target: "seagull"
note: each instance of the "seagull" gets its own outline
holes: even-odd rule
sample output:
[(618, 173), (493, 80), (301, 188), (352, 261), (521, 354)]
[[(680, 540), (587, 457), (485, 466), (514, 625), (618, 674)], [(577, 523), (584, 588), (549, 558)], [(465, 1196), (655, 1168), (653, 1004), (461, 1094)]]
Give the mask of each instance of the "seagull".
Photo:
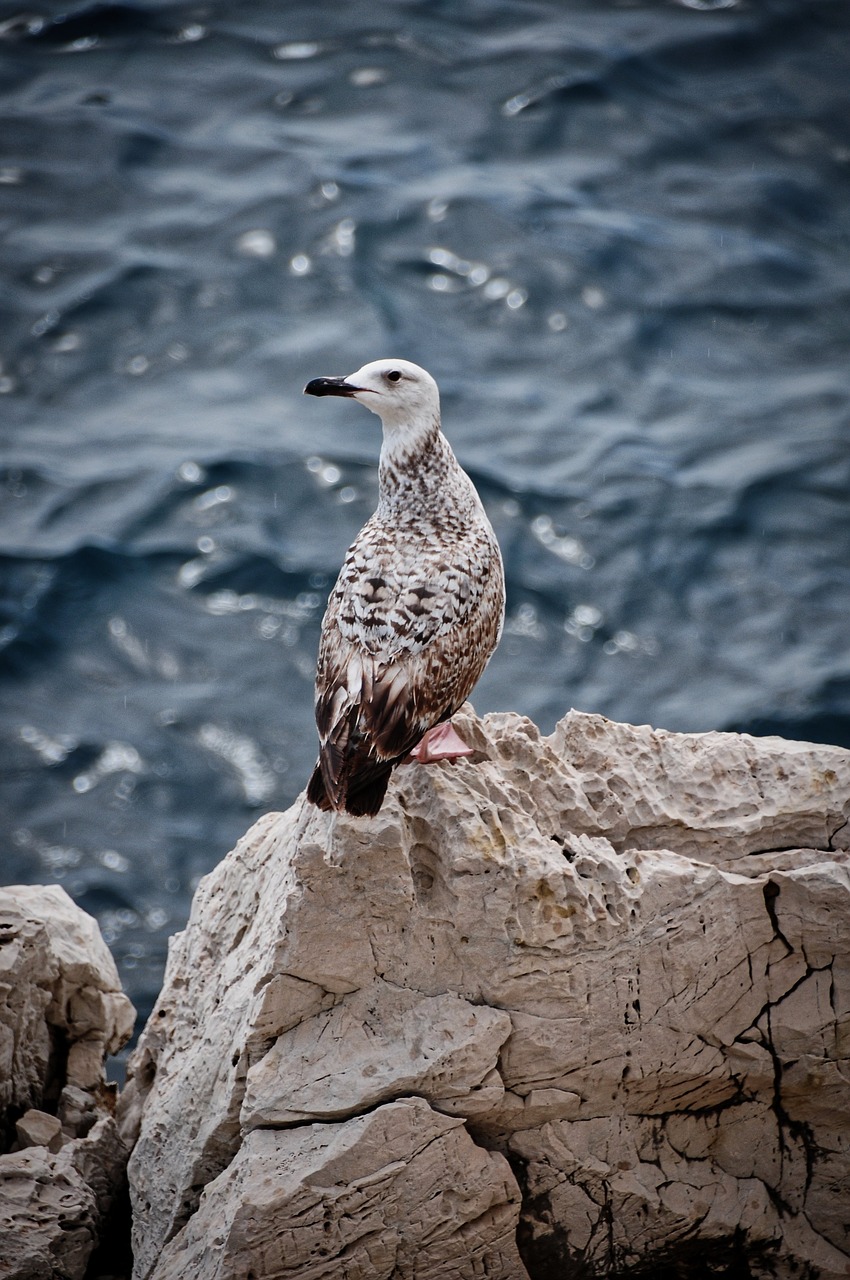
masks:
[(307, 383), (304, 394), (352, 398), (380, 417), (383, 426), (378, 506), (349, 549), (323, 615), (314, 704), (321, 751), (307, 789), (307, 799), (323, 810), (371, 817), (380, 810), (393, 769), (410, 758), (424, 764), (473, 754), (451, 725), (451, 718), (472, 691), (499, 642), (504, 619), (504, 570), (497, 540), (472, 481), (462, 469), (441, 429), (438, 385), (427, 371), (404, 359), (372, 361), (347, 377), (318, 377)]

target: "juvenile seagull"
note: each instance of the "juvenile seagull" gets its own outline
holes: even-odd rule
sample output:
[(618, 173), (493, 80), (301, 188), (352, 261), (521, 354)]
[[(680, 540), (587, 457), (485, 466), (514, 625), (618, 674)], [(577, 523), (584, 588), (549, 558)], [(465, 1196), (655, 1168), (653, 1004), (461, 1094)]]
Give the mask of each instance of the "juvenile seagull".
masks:
[(308, 382), (304, 394), (354, 398), (382, 419), (378, 507), (349, 549), (323, 618), (316, 682), (315, 710), (321, 753), (307, 788), (308, 799), (322, 809), (374, 816), (381, 807), (392, 770), (410, 755), (422, 763), (472, 754), (449, 721), (474, 688), (498, 642), (504, 620), (504, 573), (498, 544), (474, 486), (460, 466), (441, 429), (437, 383), (425, 370), (405, 360), (378, 360), (345, 377), (321, 377)]

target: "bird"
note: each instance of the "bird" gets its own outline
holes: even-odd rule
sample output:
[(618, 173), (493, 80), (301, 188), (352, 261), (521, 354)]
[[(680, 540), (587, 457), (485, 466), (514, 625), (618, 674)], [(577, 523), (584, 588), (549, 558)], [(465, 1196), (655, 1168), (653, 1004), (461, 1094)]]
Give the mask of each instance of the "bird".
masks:
[(382, 419), (378, 506), (350, 547), (329, 598), (322, 624), (316, 675), (315, 716), (320, 742), (320, 756), (307, 786), (307, 799), (322, 810), (374, 817), (381, 808), (393, 770), (408, 758), (421, 763), (454, 759), (474, 753), (451, 725), (451, 717), (469, 696), (501, 639), (506, 595), (500, 547), (472, 481), (459, 464), (441, 428), (439, 389), (431, 374), (404, 359), (382, 359), (368, 363), (347, 377), (316, 377), (303, 388), (306, 395), (343, 397), (357, 401)]

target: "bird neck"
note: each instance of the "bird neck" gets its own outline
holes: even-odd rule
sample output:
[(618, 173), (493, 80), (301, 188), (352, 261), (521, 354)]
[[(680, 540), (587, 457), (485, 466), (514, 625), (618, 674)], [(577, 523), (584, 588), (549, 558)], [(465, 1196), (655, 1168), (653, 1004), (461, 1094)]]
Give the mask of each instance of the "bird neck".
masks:
[(407, 424), (403, 426), (384, 426), (384, 437), (379, 466), (379, 495), (378, 514), (397, 518), (403, 514), (414, 515), (424, 499), (431, 504), (446, 500), (450, 488), (457, 494), (457, 476), (462, 476), (471, 490), (471, 484), (460, 468), (447, 440), (441, 431), (438, 419), (434, 418), (427, 424)]

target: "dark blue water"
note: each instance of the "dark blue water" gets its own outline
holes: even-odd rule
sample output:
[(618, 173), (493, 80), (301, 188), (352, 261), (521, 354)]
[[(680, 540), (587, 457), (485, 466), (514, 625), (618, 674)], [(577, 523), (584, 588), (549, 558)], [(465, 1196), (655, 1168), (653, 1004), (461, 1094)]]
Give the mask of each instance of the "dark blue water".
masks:
[(703, 0), (646, 4), (468, 0), (464, 3), (38, 4), (24, 13), (5, 6), (0, 17), (0, 133), (2, 509), (2, 879), (59, 882), (100, 921), (132, 998), (146, 1015), (159, 984), (167, 936), (185, 922), (193, 886), (262, 810), (291, 803), (315, 759), (311, 677), (324, 598), (346, 546), (375, 503), (378, 421), (352, 404), (302, 399), (303, 382), (391, 354), (421, 362), (442, 384), (445, 428), (485, 499), (505, 551), (509, 596), (507, 634), (474, 699), (479, 710), (518, 709), (548, 729), (571, 706), (674, 729), (745, 728), (850, 743), (848, 424), (850, 417), (850, 5), (809, 0)]

